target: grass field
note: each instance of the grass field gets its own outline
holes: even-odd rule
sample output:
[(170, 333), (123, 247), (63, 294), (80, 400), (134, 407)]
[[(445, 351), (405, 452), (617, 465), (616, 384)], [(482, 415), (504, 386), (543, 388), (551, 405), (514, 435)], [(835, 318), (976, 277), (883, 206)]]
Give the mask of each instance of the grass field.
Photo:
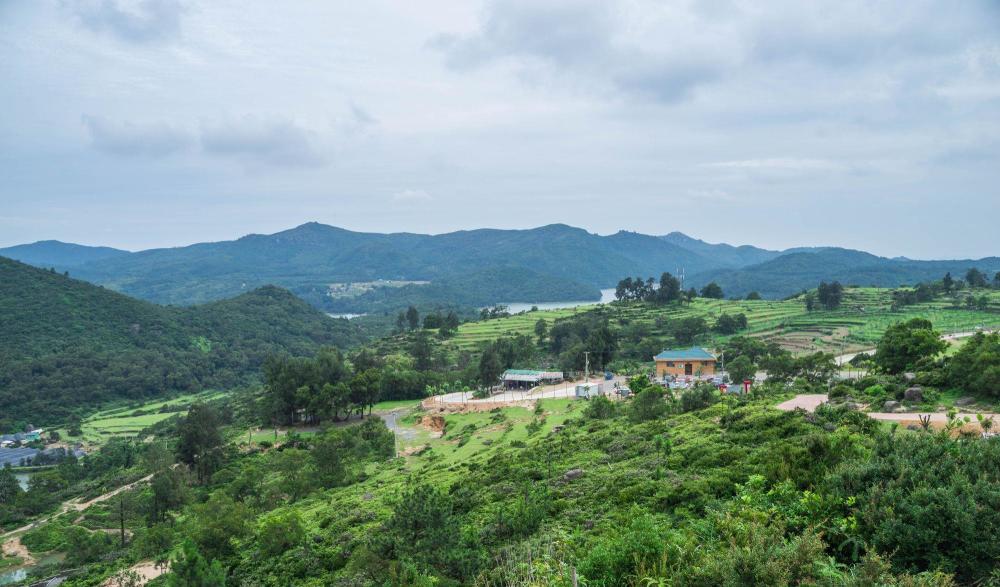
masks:
[(226, 392), (207, 391), (201, 393), (184, 395), (166, 400), (156, 400), (144, 403), (106, 409), (95, 413), (84, 419), (81, 425), (82, 436), (69, 436), (65, 428), (57, 430), (62, 438), (71, 441), (81, 441), (91, 445), (99, 445), (116, 436), (127, 436), (134, 435), (143, 429), (175, 415), (186, 413), (182, 408), (196, 401), (207, 401), (224, 396)]
[[(401, 426), (410, 428), (407, 434), (398, 436), (398, 447), (401, 452), (416, 447), (427, 447), (418, 457), (408, 457), (414, 463), (450, 465), (481, 460), (494, 451), (505, 446), (516, 446), (529, 440), (549, 434), (555, 426), (562, 425), (569, 417), (579, 416), (586, 403), (572, 399), (546, 399), (539, 402), (542, 408), (539, 414), (523, 407), (508, 407), (486, 412), (457, 413), (444, 415), (447, 425), (443, 437), (435, 438), (418, 424), (423, 412), (418, 410), (400, 421)], [(534, 422), (537, 426), (533, 432), (530, 428)]]
[[(550, 325), (561, 319), (578, 314), (603, 310), (608, 313), (613, 326), (624, 328), (631, 325), (643, 326), (653, 336), (665, 336), (668, 321), (689, 317), (703, 317), (711, 326), (721, 314), (746, 314), (749, 328), (740, 333), (778, 342), (781, 346), (797, 353), (820, 351), (840, 353), (872, 347), (888, 327), (895, 323), (917, 317), (928, 318), (937, 329), (945, 333), (1000, 327), (1000, 292), (989, 292), (990, 304), (986, 311), (955, 308), (952, 300), (942, 299), (907, 307), (897, 311), (892, 310), (892, 290), (876, 288), (847, 288), (841, 308), (832, 311), (820, 310), (808, 312), (801, 297), (783, 301), (756, 301), (696, 299), (690, 304), (661, 307), (641, 303), (621, 304), (528, 312), (505, 318), (462, 324), (449, 344), (459, 350), (476, 350), (484, 343), (503, 335), (516, 334), (533, 335), (535, 323), (544, 318)], [(700, 343), (710, 347), (724, 340), (724, 336), (709, 335)]]

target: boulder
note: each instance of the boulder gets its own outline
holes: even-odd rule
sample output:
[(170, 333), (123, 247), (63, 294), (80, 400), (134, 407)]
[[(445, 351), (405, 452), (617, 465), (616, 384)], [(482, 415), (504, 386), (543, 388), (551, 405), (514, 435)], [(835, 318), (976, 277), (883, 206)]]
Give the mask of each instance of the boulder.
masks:
[(911, 372), (907, 372), (903, 374), (904, 381), (911, 382), (916, 379), (916, 374)]
[(904, 400), (910, 402), (919, 403), (923, 401), (923, 397), (922, 388), (919, 386), (914, 386), (905, 390), (904, 395)]
[(901, 407), (900, 402), (891, 400), (884, 402), (883, 407), (883, 412), (893, 412)]
[(976, 403), (976, 399), (973, 397), (966, 396), (957, 399), (954, 403), (955, 406), (968, 406)]
[(567, 481), (571, 481), (581, 477), (584, 475), (584, 471), (581, 469), (572, 469), (568, 471), (563, 475), (563, 480)]

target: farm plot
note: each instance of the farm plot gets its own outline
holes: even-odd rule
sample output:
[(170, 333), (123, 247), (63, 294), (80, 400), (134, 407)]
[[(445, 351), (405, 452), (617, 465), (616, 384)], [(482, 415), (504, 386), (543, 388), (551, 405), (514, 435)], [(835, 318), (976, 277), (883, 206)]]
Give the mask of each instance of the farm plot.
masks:
[(197, 401), (208, 401), (224, 396), (225, 392), (208, 391), (196, 394), (189, 394), (166, 400), (157, 400), (144, 403), (107, 409), (93, 414), (83, 420), (80, 427), (83, 436), (68, 436), (68, 429), (59, 429), (62, 438), (74, 441), (82, 441), (91, 445), (99, 445), (116, 436), (127, 436), (134, 435), (146, 428), (175, 415), (186, 413), (186, 406)]

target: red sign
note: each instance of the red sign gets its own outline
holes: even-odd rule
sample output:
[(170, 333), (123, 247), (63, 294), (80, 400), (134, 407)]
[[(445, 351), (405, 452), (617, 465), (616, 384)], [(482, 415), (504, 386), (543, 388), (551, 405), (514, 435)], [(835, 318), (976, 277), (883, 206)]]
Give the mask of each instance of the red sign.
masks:
[(743, 382), (743, 389), (744, 393), (749, 393), (752, 382), (753, 381), (749, 379), (745, 379)]

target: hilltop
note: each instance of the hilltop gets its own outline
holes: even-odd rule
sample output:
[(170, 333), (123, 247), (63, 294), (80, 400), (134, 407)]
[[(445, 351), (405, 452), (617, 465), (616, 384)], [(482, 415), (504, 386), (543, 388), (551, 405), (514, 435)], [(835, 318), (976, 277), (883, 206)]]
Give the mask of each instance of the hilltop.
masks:
[(142, 299), (163, 304), (192, 305), (234, 296), (270, 283), (284, 287), (315, 306), (330, 312), (391, 312), (408, 305), (473, 307), (512, 302), (542, 302), (599, 299), (599, 289), (611, 287), (623, 277), (685, 271), (685, 285), (700, 287), (715, 280), (727, 294), (740, 296), (755, 290), (766, 298), (784, 298), (827, 279), (865, 286), (894, 287), (941, 276), (948, 271), (958, 276), (974, 265), (987, 272), (1000, 271), (1000, 259), (925, 261), (879, 257), (865, 252), (831, 247), (800, 247), (779, 252), (746, 245), (712, 244), (675, 231), (659, 237), (626, 231), (604, 236), (559, 223), (523, 230), (479, 229), (440, 234), (358, 232), (312, 222), (269, 235), (253, 234), (234, 240), (134, 252), (46, 242), (6, 249), (29, 263), (46, 268), (70, 269), (72, 275)]
[(77, 407), (120, 398), (143, 398), (216, 387), (226, 387), (257, 379), (262, 361), (274, 352), (305, 356), (326, 345), (345, 347), (360, 341), (358, 327), (343, 320), (331, 319), (285, 290), (270, 285), (232, 299), (189, 308), (164, 307), (142, 301), (54, 272), (42, 270), (0, 257), (0, 391), (0, 403), (3, 407), (0, 427), (31, 417), (34, 423), (67, 415)]
[(86, 263), (104, 260), (129, 255), (129, 251), (108, 247), (95, 247), (63, 242), (55, 240), (46, 240), (29, 244), (19, 245), (0, 249), (0, 256), (16, 260), (36, 266), (48, 268), (52, 267), (62, 270), (77, 267)]

